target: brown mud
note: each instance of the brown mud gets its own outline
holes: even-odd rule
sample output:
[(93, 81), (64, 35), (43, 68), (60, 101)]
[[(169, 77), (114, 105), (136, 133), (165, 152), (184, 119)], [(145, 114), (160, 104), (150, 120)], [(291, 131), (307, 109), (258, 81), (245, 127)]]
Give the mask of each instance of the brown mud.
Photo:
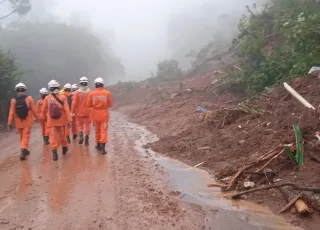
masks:
[(146, 131), (143, 127), (129, 123), (119, 114), (113, 112), (109, 133), (108, 156), (100, 155), (94, 151), (94, 146), (92, 140), (89, 148), (81, 146), (74, 142), (70, 146), (70, 153), (66, 156), (59, 156), (59, 162), (52, 162), (51, 154), (48, 147), (42, 145), (39, 127), (34, 127), (30, 145), (31, 156), (25, 161), (20, 163), (17, 155), (18, 147), (16, 143), (18, 136), (13, 133), (1, 134), (0, 172), (1, 176), (0, 205), (0, 229), (164, 229), (257, 229), (296, 229), (285, 223), (283, 219), (275, 216), (269, 211), (253, 204), (242, 202), (233, 202), (223, 199), (219, 191), (205, 186), (213, 179), (204, 171), (194, 169), (151, 152), (147, 152), (142, 147), (145, 143), (156, 140), (156, 136)]
[[(159, 140), (149, 145), (153, 150), (170, 157), (184, 162), (192, 166), (204, 162), (200, 167), (206, 170), (219, 179), (234, 175), (252, 156), (264, 154), (279, 144), (295, 144), (295, 138), (292, 125), (297, 123), (302, 129), (304, 139), (305, 161), (304, 166), (298, 170), (292, 164), (287, 154), (282, 154), (267, 167), (277, 173), (276, 179), (282, 182), (292, 182), (304, 186), (320, 187), (320, 165), (310, 157), (319, 155), (320, 146), (317, 142), (314, 133), (320, 129), (319, 115), (320, 79), (311, 76), (296, 78), (289, 84), (318, 109), (314, 112), (304, 107), (281, 86), (250, 100), (248, 104), (258, 108), (261, 113), (250, 112), (246, 113), (237, 109), (237, 104), (243, 99), (229, 93), (218, 96), (209, 91), (194, 91), (188, 94), (164, 100), (157, 100), (151, 104), (138, 101), (132, 105), (118, 109), (125, 112), (133, 121), (143, 125), (159, 136)], [(287, 202), (277, 190), (259, 192), (255, 194), (243, 197), (271, 208), (276, 214)], [(283, 215), (289, 223), (311, 230), (319, 229), (320, 221), (318, 212), (314, 210), (313, 214), (308, 217), (300, 217), (293, 209)], [(196, 112), (197, 106), (203, 106), (212, 112), (206, 121), (201, 114)], [(243, 190), (244, 177), (240, 177), (234, 188)], [(203, 83), (203, 79), (199, 80), (203, 86), (210, 84), (211, 79), (207, 78), (207, 83)], [(176, 93), (179, 88), (176, 84)], [(198, 82), (196, 77), (193, 82)], [(264, 178), (258, 178), (256, 182)]]

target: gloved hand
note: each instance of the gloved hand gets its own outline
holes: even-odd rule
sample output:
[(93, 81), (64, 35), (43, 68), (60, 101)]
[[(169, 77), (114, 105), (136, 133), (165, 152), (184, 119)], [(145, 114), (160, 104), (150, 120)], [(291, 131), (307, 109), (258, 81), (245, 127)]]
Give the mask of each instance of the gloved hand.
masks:
[(71, 128), (72, 124), (71, 126), (71, 122), (68, 122), (68, 123), (67, 127), (70, 128)]
[(13, 126), (11, 124), (7, 124), (8, 131), (12, 132), (11, 131), (13, 130)]

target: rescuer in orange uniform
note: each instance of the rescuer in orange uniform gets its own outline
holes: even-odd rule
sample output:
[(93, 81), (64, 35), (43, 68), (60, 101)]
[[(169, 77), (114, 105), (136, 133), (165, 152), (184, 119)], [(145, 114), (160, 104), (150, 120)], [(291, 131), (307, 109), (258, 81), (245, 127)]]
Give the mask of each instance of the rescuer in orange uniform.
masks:
[(109, 107), (112, 107), (113, 103), (111, 94), (108, 90), (104, 89), (104, 80), (100, 77), (94, 80), (96, 89), (92, 90), (89, 94), (87, 100), (87, 107), (92, 108), (90, 116), (91, 121), (93, 121), (95, 130), (96, 149), (103, 154), (106, 154), (105, 146), (107, 142), (108, 127), (109, 117), (109, 110), (108, 112)]
[(57, 134), (60, 138), (60, 143), (62, 147), (62, 151), (63, 155), (67, 155), (68, 149), (67, 142), (65, 134), (66, 133), (65, 128), (67, 124), (70, 129), (72, 119), (71, 114), (67, 100), (66, 95), (60, 95), (59, 92), (60, 88), (60, 84), (55, 80), (51, 80), (48, 84), (49, 89), (51, 93), (45, 98), (44, 103), (42, 109), (42, 114), (47, 117), (47, 125), (49, 129), (49, 134), (51, 147), (53, 155), (53, 159), (54, 161), (58, 160), (58, 153), (57, 151), (58, 145)]
[[(67, 101), (69, 106), (70, 112), (71, 110), (72, 103), (73, 97), (73, 95), (71, 91), (72, 89), (72, 85), (69, 83), (68, 83), (64, 85), (63, 94), (64, 95), (67, 97)], [(72, 119), (71, 128), (74, 141), (77, 137), (77, 126), (76, 117), (73, 117)], [(70, 145), (71, 142), (70, 137), (70, 130), (67, 126), (66, 128), (66, 135), (67, 141)]]
[(73, 84), (71, 88), (72, 89), (72, 93), (75, 93), (78, 89), (78, 88), (77, 84)]
[[(86, 103), (88, 95), (91, 90), (88, 87), (88, 79), (85, 77), (81, 77), (79, 83), (80, 87), (79, 88), (74, 94), (72, 104), (72, 111), (73, 117), (76, 117), (78, 124), (79, 135), (80, 139), (79, 140), (79, 144), (83, 144), (84, 140), (87, 147), (89, 144), (89, 138), (91, 122), (90, 117), (90, 110), (87, 106)], [(84, 135), (85, 133), (85, 137), (84, 139)]]
[(37, 102), (36, 107), (38, 119), (41, 126), (42, 134), (44, 142), (45, 145), (49, 145), (49, 131), (47, 127), (47, 124), (46, 117), (43, 117), (42, 112), (42, 108), (45, 97), (49, 94), (48, 90), (45, 88), (41, 88), (43, 89), (40, 89), (39, 93), (41, 97)]
[(36, 109), (32, 97), (25, 94), (26, 89), (26, 85), (22, 83), (18, 83), (15, 87), (16, 92), (18, 93), (17, 96), (12, 99), (11, 102), (8, 120), (8, 127), (11, 132), (13, 128), (12, 125), (14, 119), (17, 130), (20, 135), (20, 144), (21, 148), (20, 155), (20, 160), (25, 160), (25, 157), (29, 155), (30, 153), (28, 149), (28, 146), (31, 133), (31, 129), (34, 124), (34, 117), (37, 118)]

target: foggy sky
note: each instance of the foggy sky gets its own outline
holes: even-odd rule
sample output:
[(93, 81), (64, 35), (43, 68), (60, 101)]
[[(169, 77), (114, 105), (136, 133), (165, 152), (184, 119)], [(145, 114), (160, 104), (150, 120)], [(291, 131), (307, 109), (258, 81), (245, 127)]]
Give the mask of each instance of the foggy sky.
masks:
[[(163, 59), (168, 58), (172, 55), (172, 51), (168, 46), (168, 23), (173, 16), (181, 14), (198, 14), (193, 17), (204, 17), (201, 12), (205, 12), (207, 18), (213, 22), (218, 15), (225, 13), (239, 12), (240, 9), (245, 11), (245, 5), (255, 0), (153, 0), (31, 0), (33, 5), (33, 9), (27, 17), (34, 19), (53, 19), (80, 25), (86, 25), (93, 28), (105, 37), (107, 37), (111, 47), (115, 53), (121, 60), (125, 67), (127, 75), (127, 80), (135, 79), (135, 80), (149, 77), (151, 72), (155, 72), (157, 62)], [(206, 3), (215, 3), (215, 8), (214, 12), (206, 12)], [(190, 50), (186, 49), (186, 53)]]
[[(127, 75), (129, 79), (137, 79), (149, 77), (151, 71), (155, 71), (157, 62), (162, 59), (170, 57), (171, 53), (168, 49), (167, 25), (172, 15), (183, 13), (194, 10), (196, 8), (200, 8), (207, 2), (214, 2), (221, 13), (226, 12), (231, 12), (245, 7), (246, 3), (253, 1), (251, 0), (170, 0), (99, 0), (55, 0), (58, 2), (53, 11), (56, 15), (69, 21), (72, 13), (77, 12), (82, 15), (84, 21), (89, 20), (92, 25), (98, 30), (103, 31), (109, 30), (108, 36), (113, 49), (120, 58), (125, 66)], [(214, 20), (214, 16), (210, 20)]]

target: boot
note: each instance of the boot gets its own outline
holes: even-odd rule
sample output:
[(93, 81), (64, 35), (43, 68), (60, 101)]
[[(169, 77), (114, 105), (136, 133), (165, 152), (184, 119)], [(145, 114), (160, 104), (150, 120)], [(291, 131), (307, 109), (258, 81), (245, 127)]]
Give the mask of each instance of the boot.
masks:
[(23, 149), (21, 149), (20, 154), (20, 160), (23, 161), (25, 160), (25, 153)]
[(85, 138), (85, 146), (89, 146), (89, 135), (86, 135)]
[(76, 139), (78, 135), (77, 134), (73, 134), (73, 140), (77, 140)]
[(63, 155), (66, 155), (68, 151), (68, 147), (62, 147), (62, 151)]
[(49, 145), (50, 144), (49, 141), (49, 137), (48, 136), (44, 136), (44, 143), (45, 145)]
[(104, 143), (100, 145), (102, 146), (100, 148), (101, 154), (106, 155), (104, 154), (108, 154), (107, 153), (105, 149), (105, 145), (107, 144)]
[(53, 161), (57, 161), (58, 159), (58, 155), (57, 150), (52, 150), (53, 156)]
[(30, 151), (26, 149), (23, 149), (24, 154), (25, 156), (29, 156), (30, 155)]
[(97, 143), (95, 149), (100, 152), (101, 150), (101, 144), (99, 143)]
[(70, 136), (66, 136), (67, 142), (69, 145), (71, 143)]
[(44, 143), (46, 138), (44, 135), (43, 138)]
[(80, 132), (79, 135), (80, 136), (79, 140), (79, 144), (83, 144), (84, 139), (83, 132)]

